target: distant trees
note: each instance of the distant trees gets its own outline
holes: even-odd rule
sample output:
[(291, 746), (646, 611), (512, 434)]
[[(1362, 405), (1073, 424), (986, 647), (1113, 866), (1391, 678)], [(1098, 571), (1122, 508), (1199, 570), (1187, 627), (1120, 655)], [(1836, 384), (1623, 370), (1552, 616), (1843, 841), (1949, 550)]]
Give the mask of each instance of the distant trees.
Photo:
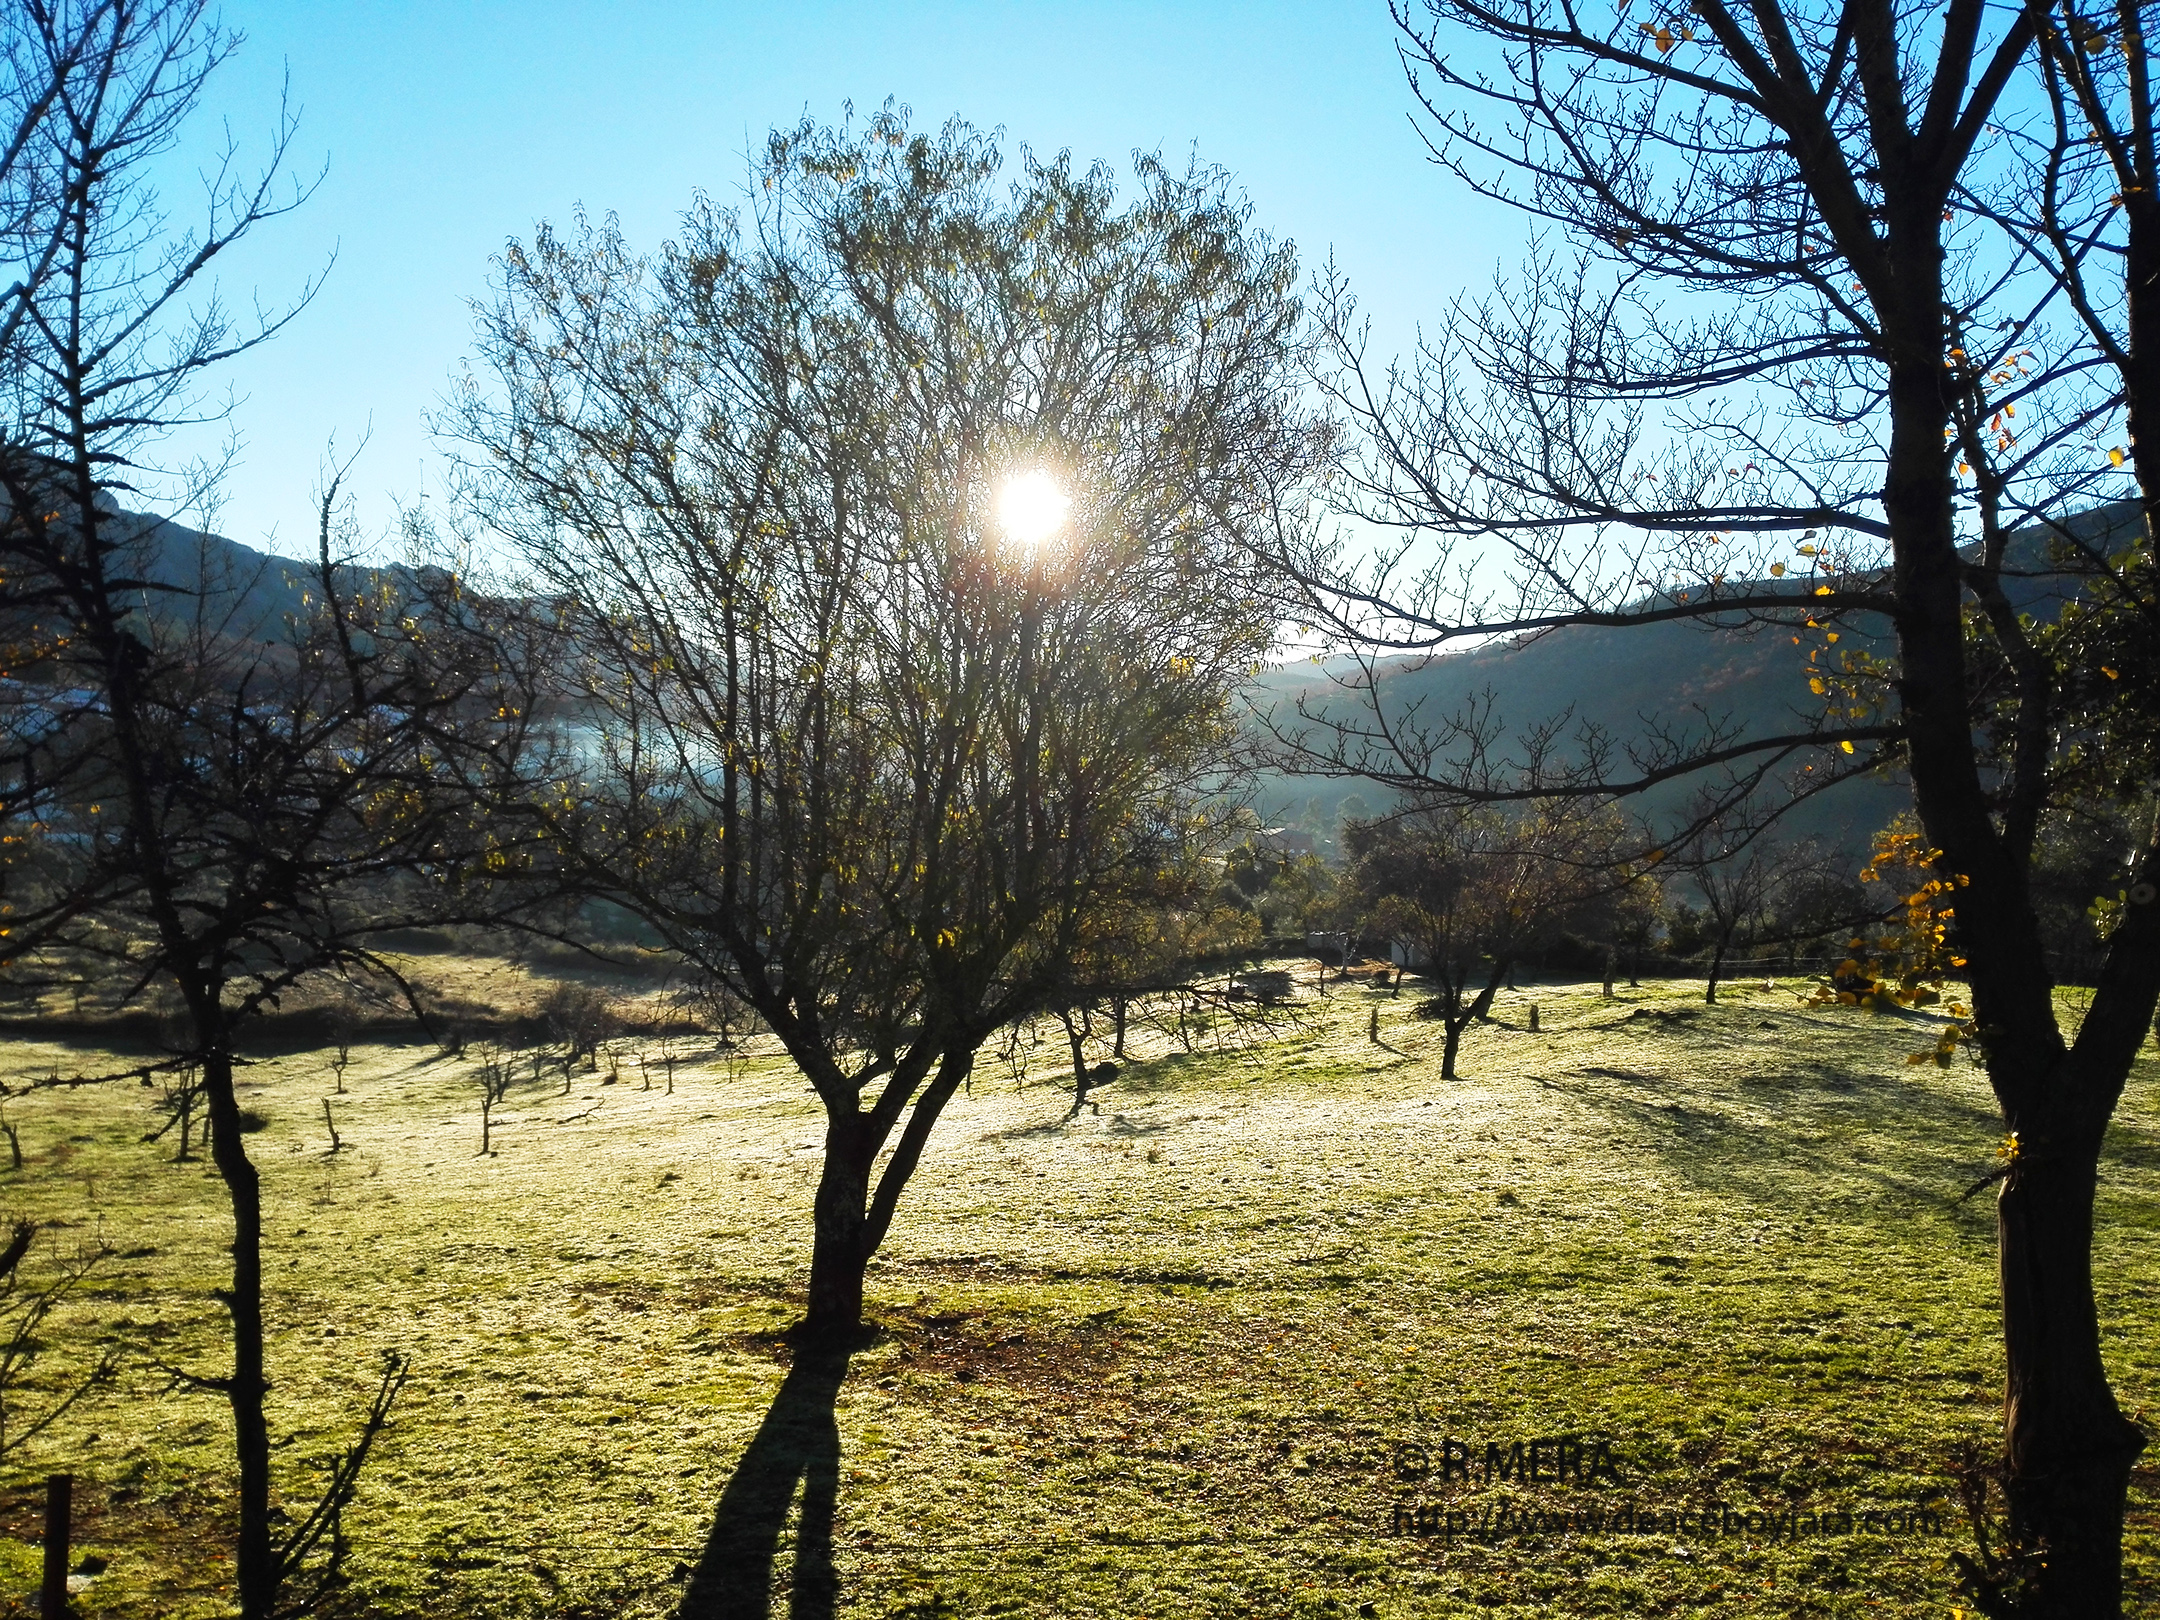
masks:
[(1313, 441), (1295, 403), (1296, 310), (1291, 256), (1252, 231), (1220, 175), (1140, 163), (1133, 200), (1120, 206), (1110, 173), (1024, 158), (1006, 191), (1002, 154), (964, 125), (922, 135), (889, 108), (858, 129), (795, 128), (772, 137), (740, 217), (701, 200), (657, 258), (634, 257), (611, 227), (547, 231), (510, 250), (481, 341), (491, 383), (464, 396), (452, 427), (473, 449), (471, 494), (486, 525), (512, 545), (585, 654), (564, 676), (592, 729), (579, 795), (542, 810), (591, 891), (624, 907), (762, 1020), (803, 1071), (828, 1113), (805, 1333), (844, 1342), (860, 1322), (863, 1276), (941, 1112), (992, 1032), (1067, 984), (1090, 919), (1145, 902), (1190, 840), (1189, 796), (1211, 778), (1230, 735), (1227, 696), (1268, 642), (1272, 623), (1243, 561), (1312, 462)]
[[(1723, 806), (1769, 791), (1806, 795), (1864, 767), (1896, 768), (1909, 781), (1938, 882), (1955, 887), (1953, 945), (1971, 980), (1978, 1050), (2019, 1153), (1997, 1202), (2008, 1362), (2005, 1445), (2015, 1558), (1965, 1571), (1968, 1592), (1991, 1613), (2090, 1617), (2120, 1612), (2120, 1529), (2131, 1465), (2145, 1441), (2107, 1386), (2091, 1280), (2093, 1197), (2104, 1130), (2160, 995), (2160, 847), (2148, 826), (2122, 854), (2121, 894), (2094, 1002), (2072, 1037), (2058, 1025), (2030, 878), (2039, 832), (2110, 753), (2140, 791), (2152, 780), (2150, 705), (2136, 711), (2159, 609), (2150, 520), (2160, 483), (2152, 266), (2160, 265), (2152, 95), (2142, 13), (2027, 6), (1770, 3), (1736, 11), (1712, 0), (1671, 15), (1586, 15), (1539, 0), (1434, 0), (1402, 35), (1437, 157), (1467, 183), (1555, 227), (1513, 286), (1450, 311), (1409, 365), (1371, 366), (1347, 291), (1326, 299), (1334, 397), (1365, 438), (1342, 489), (1347, 505), (1404, 538), (1373, 560), (1295, 547), (1283, 560), (1309, 622), (1372, 651), (1362, 710), (1333, 728), (1290, 728), (1288, 742), (1324, 767), (1477, 804), (1627, 796), (1693, 777)], [(1379, 653), (1437, 649), (1460, 638), (1672, 621), (1752, 627), (1805, 648), (1808, 705), (1787, 722), (1744, 726), (1714, 712), (1654, 716), (1635, 739), (1538, 716), (1513, 734), (1479, 713), (1417, 717), (1392, 704)], [(2100, 539), (2075, 507), (2135, 492), (2146, 521)], [(1890, 626), (1888, 656), (1850, 645), (1857, 615)], [(1496, 538), (1505, 565), (1473, 569), (1453, 545)], [(2034, 600), (2050, 577), (2086, 606), (2055, 616)], [(2061, 543), (2013, 554), (2020, 521)]]
[(580, 1058), (591, 1072), (597, 1070), (600, 1047), (621, 1031), (622, 1019), (606, 995), (591, 985), (566, 982), (553, 986), (543, 998), (537, 1012), (549, 1035), (566, 1046), (565, 1075)]
[(1631, 988), (1639, 984), (1639, 975), (1653, 955), (1664, 933), (1666, 905), (1663, 889), (1649, 863), (1639, 864), (1631, 875), (1631, 880), (1615, 888), (1600, 905), (1596, 928), (1588, 932), (1588, 939), (1603, 949), (1605, 994), (1610, 995), (1615, 977), (1624, 974)]
[[(1816, 914), (1828, 892), (1831, 861), (1812, 841), (1780, 838), (1773, 807), (1751, 801), (1700, 817), (1701, 826), (1666, 860), (1665, 868), (1686, 878), (1686, 887), (1702, 902), (1708, 951), (1704, 1000), (1714, 1005), (1727, 962), (1734, 952), (1800, 935), (1816, 935), (1837, 923)], [(1847, 922), (1860, 920), (1856, 909)]]
[(1398, 942), (1435, 989), (1427, 1006), (1443, 1027), (1442, 1078), (1454, 1079), (1462, 1036), (1471, 1023), (1486, 1017), (1510, 967), (1553, 941), (1627, 882), (1615, 819), (1569, 806), (1498, 808), (1442, 803), (1384, 820), (1351, 825), (1344, 834), (1350, 865), (1343, 886), (1363, 906), (1365, 926)]
[[(1017, 1022), (1026, 1022), (1038, 1012), (1056, 1017), (1064, 1030), (1074, 1076), (1073, 1115), (1088, 1103), (1090, 1091), (1116, 1077), (1116, 1064), (1128, 1060), (1127, 1041), (1135, 1012), (1159, 1027), (1166, 1005), (1181, 1008), (1177, 1028), (1189, 1030), (1192, 1017), (1205, 1005), (1212, 1013), (1228, 1006), (1224, 991), (1201, 984), (1210, 963), (1258, 946), (1255, 918), (1228, 901), (1220, 883), (1211, 883), (1224, 830), (1196, 812), (1187, 849), (1157, 869), (1155, 887), (1094, 909), (1082, 919), (1060, 981), (1046, 984), (1040, 1008), (1020, 1008)], [(1101, 1051), (1106, 1043), (1108, 1062), (1090, 1061), (1090, 1041)]]
[(1304, 932), (1331, 903), (1336, 882), (1330, 868), (1314, 853), (1299, 853), (1268, 847), (1259, 835), (1243, 838), (1226, 853), (1223, 868), (1223, 898), (1250, 915), (1262, 936)]

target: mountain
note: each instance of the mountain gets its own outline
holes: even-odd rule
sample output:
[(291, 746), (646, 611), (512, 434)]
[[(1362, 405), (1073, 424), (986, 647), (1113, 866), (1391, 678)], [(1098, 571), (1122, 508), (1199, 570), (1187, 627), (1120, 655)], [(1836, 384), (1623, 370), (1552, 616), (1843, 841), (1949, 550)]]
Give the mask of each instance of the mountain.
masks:
[[(1435, 720), (1488, 693), (1508, 735), (1561, 718), (1563, 737), (1592, 724), (1622, 741), (1642, 737), (1654, 723), (1741, 725), (1750, 734), (1805, 729), (1820, 708), (1807, 686), (1806, 652), (1778, 627), (1713, 628), (1688, 620), (1639, 627), (1566, 629), (1430, 658), (1395, 659), (1383, 665), (1382, 686), (1392, 713), (1413, 705)], [(207, 611), (232, 635), (261, 641), (275, 638), (314, 588), (314, 566), (173, 523), (123, 515), (141, 528), (141, 576), (176, 588), (144, 593), (153, 612)], [(1355, 814), (1387, 809), (1389, 793), (1362, 779), (1268, 773), (1259, 781), (1253, 805), (1264, 821), (1310, 832), (1329, 851), (1347, 800)], [(1900, 776), (1856, 779), (1801, 806), (1787, 821), (1794, 835), (1813, 835), (1852, 855), (1864, 855), (1873, 832), (1910, 805), (1906, 784)], [(2007, 554), (2005, 587), (2018, 609), (2046, 619), (2077, 591), (2079, 568), (2059, 555), (2049, 532), (2030, 527), (2013, 535)], [(1324, 712), (1354, 712), (1362, 700), (1339, 685), (1346, 661), (1332, 659), (1281, 666), (1257, 676), (1242, 696), (1255, 715), (1292, 714), (1300, 698)], [(2141, 522), (2136, 504), (2125, 500), (2081, 512), (2066, 525), (2080, 542), (2104, 553), (2124, 543)], [(1888, 624), (1878, 615), (1861, 615), (1842, 626), (1840, 649), (1892, 656)], [(1629, 807), (1653, 815), (1679, 809), (1692, 790), (1684, 780), (1638, 795)], [(1754, 594), (1803, 597), (1809, 587), (1797, 581), (1760, 581), (1749, 587)]]
[[(1381, 666), (1379, 689), (1392, 716), (1415, 710), (1434, 723), (1489, 695), (1505, 738), (1559, 720), (1563, 740), (1589, 724), (1623, 742), (1644, 737), (1659, 721), (1701, 733), (1711, 722), (1760, 736), (1807, 729), (1821, 706), (1808, 687), (1807, 647), (1794, 645), (1792, 631), (1771, 626), (1728, 628), (1678, 620), (1631, 628), (1573, 627), (1437, 657), (1392, 659)], [(1788, 824), (1795, 835), (1813, 835), (1852, 855), (1866, 852), (1871, 834), (1910, 803), (1902, 775), (1856, 779), (1793, 811)], [(1332, 837), (1346, 798), (1357, 797), (1371, 814), (1389, 804), (1387, 791), (1360, 780), (1275, 773), (1261, 780), (1254, 806), (1263, 819)], [(2033, 527), (2014, 534), (2006, 551), (2005, 590), (2019, 611), (2050, 618), (2078, 588), (2078, 565), (2058, 555), (2050, 533)], [(1305, 663), (1274, 668), (1254, 681), (1245, 696), (1256, 716), (1293, 717), (1300, 701), (1324, 715), (1362, 712), (1364, 695), (1345, 690), (1329, 667)], [(2069, 520), (2078, 541), (2104, 553), (2122, 544), (2141, 521), (2134, 501), (2100, 506)], [(1839, 650), (1894, 657), (1889, 624), (1871, 613), (1841, 623)], [(1679, 809), (1693, 789), (1684, 781), (1664, 785), (1629, 800), (1630, 808), (1656, 816)], [(1764, 580), (1745, 587), (1751, 594), (1805, 597), (1806, 583)]]
[(161, 614), (205, 612), (222, 632), (242, 641), (266, 641), (279, 636), (290, 619), (304, 612), (308, 597), (317, 591), (317, 564), (264, 553), (247, 545), (171, 522), (123, 514), (124, 520), (135, 527), (139, 550), (131, 550), (129, 567), (143, 580), (159, 582), (172, 589), (145, 589), (142, 599), (151, 612)]

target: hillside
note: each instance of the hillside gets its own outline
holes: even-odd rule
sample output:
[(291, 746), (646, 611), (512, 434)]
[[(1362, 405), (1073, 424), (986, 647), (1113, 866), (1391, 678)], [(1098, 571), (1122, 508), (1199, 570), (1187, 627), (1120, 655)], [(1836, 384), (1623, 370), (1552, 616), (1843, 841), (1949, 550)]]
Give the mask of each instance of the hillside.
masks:
[[(1620, 739), (1638, 738), (1657, 720), (1691, 727), (1739, 722), (1751, 732), (1805, 728), (1813, 711), (1802, 654), (1782, 630), (1714, 628), (1675, 622), (1632, 629), (1586, 628), (1560, 631), (1429, 659), (1400, 659), (1383, 666), (1382, 682), (1392, 713), (1415, 707), (1431, 720), (1446, 716), (1488, 691), (1510, 735), (1565, 715), (1565, 733), (1593, 725)], [(179, 588), (163, 597), (168, 612), (206, 582), (201, 599), (236, 637), (267, 640), (301, 607), (312, 564), (280, 557), (179, 524), (143, 524), (145, 576)], [(1265, 822), (1301, 827), (1330, 849), (1346, 800), (1375, 812), (1387, 804), (1386, 792), (1361, 779), (1269, 774), (1258, 785), (1253, 806)], [(1796, 835), (1816, 837), (1857, 856), (1873, 832), (1910, 803), (1902, 778), (1870, 778), (1850, 783), (1795, 812), (1788, 824)], [(1361, 704), (1325, 665), (1303, 662), (1268, 670), (1244, 694), (1255, 716), (1292, 715), (1301, 700), (1322, 712)], [(2020, 609), (2046, 618), (2076, 587), (2076, 575), (2051, 562), (2046, 536), (2029, 529), (2013, 539), (2010, 591)], [(2092, 508), (2071, 523), (2074, 530), (2099, 544), (2116, 543), (2138, 519), (2134, 502)], [(1889, 655), (1887, 622), (1868, 614), (1847, 624), (1843, 645)], [(1691, 789), (1682, 782), (1643, 794), (1629, 807), (1654, 817), (1677, 809)], [(1800, 583), (1760, 581), (1753, 588), (1764, 594), (1801, 594)]]
[[(1699, 732), (1711, 724), (1743, 723), (1750, 732), (1804, 730), (1811, 718), (1803, 652), (1779, 629), (1712, 630), (1684, 621), (1632, 629), (1586, 628), (1429, 660), (1399, 660), (1382, 670), (1381, 691), (1393, 715), (1413, 710), (1435, 722), (1490, 692), (1496, 713), (1510, 736), (1565, 715), (1565, 734), (1593, 725), (1620, 739), (1640, 737), (1659, 721)], [(1856, 849), (1906, 801), (1902, 781), (1871, 779), (1852, 783), (1794, 813), (1794, 829)], [(1327, 823), (1335, 821), (1342, 801), (1354, 794), (1378, 810), (1386, 792), (1359, 780), (1279, 776), (1263, 784), (1256, 806), (1264, 819), (1310, 826), (1315, 798)], [(1294, 714), (1301, 699), (1315, 712), (1336, 713), (1365, 701), (1323, 670), (1307, 664), (1274, 670), (1258, 680), (1250, 700), (1258, 713)], [(1692, 788), (1676, 782), (1639, 796), (1629, 808), (1653, 816), (1678, 809)], [(1845, 644), (1880, 650), (1887, 628), (1880, 623), (1854, 625)]]
[[(1625, 629), (1574, 628), (1434, 658), (1398, 659), (1382, 665), (1381, 690), (1391, 715), (1414, 710), (1434, 722), (1489, 691), (1507, 736), (1565, 715), (1564, 735), (1594, 725), (1623, 740), (1642, 736), (1658, 721), (1699, 732), (1709, 723), (1739, 723), (1752, 735), (1804, 729), (1820, 705), (1807, 688), (1805, 652), (1776, 627), (1712, 628), (1685, 621)], [(1796, 811), (1788, 825), (1854, 853), (1864, 850), (1870, 834), (1910, 803), (1901, 777), (1854, 781)], [(1358, 780), (1277, 775), (1263, 781), (1254, 806), (1264, 819), (1332, 836), (1344, 800), (1355, 795), (1376, 811), (1385, 803), (1385, 791)], [(1273, 669), (1256, 681), (1248, 698), (1257, 716), (1293, 716), (1301, 700), (1315, 712), (1355, 712), (1364, 695), (1347, 691), (1327, 667), (1307, 662)], [(2012, 539), (2010, 593), (2019, 609), (2046, 618), (2077, 588), (2075, 574), (2051, 563), (2046, 536), (2030, 529)], [(2101, 543), (2120, 537), (2137, 518), (2133, 502), (2095, 508), (2072, 522), (2081, 535)], [(1875, 614), (1847, 622), (1841, 646), (1890, 655), (1888, 623)], [(1643, 794), (1630, 807), (1654, 816), (1678, 808), (1691, 790), (1682, 782)], [(1750, 588), (1764, 594), (1801, 594), (1805, 585), (1763, 580)]]
[[(316, 576), (316, 562), (277, 555), (174, 521), (122, 510), (108, 503), (104, 506), (120, 548), (108, 568), (136, 588), (140, 605), (155, 617), (189, 619), (199, 617), (214, 632), (243, 641), (273, 640), (283, 635), (288, 619), (302, 611)], [(339, 569), (342, 579), (362, 585), (383, 571), (364, 568)], [(0, 516), (9, 509), (0, 497)]]
[[(322, 1052), (270, 1054), (244, 1072), (265, 1189), (278, 1482), (288, 1504), (313, 1499), (320, 1459), (348, 1444), (387, 1348), (413, 1356), (413, 1378), (344, 1522), (354, 1550), (337, 1615), (660, 1620), (677, 1615), (1352, 1620), (1713, 1615), (1725, 1620), (1947, 1615), (1942, 1564), (1965, 1530), (1953, 1512), (1897, 1535), (1838, 1533), (1826, 1515), (1941, 1502), (1960, 1446), (2000, 1427), (1993, 1209), (1956, 1193), (1987, 1168), (2001, 1130), (1978, 1069), (1907, 1065), (1932, 1022), (1805, 1009), (1793, 981), (1705, 1008), (1692, 981), (1600, 996), (1596, 984), (1548, 982), (1503, 995), (1448, 1083), (1413, 998), (1317, 984), (1297, 962), (1299, 1023), (1259, 1047), (1190, 1052), (1149, 1024), (1097, 1113), (1070, 1116), (1062, 1030), (1051, 1024), (954, 1102), (869, 1279), (878, 1334), (840, 1376), (790, 1356), (784, 1330), (801, 1309), (822, 1116), (774, 1042), (617, 1042), (593, 1072), (518, 1074), (480, 1155), (478, 1061), (361, 1042), (337, 1096)], [(75, 1473), (79, 1550), (102, 1561), (79, 1602), (102, 1620), (223, 1618), (231, 1438), (220, 1405), (174, 1390), (164, 1367), (219, 1365), (230, 1220), (214, 1177), (143, 1141), (149, 1093), (94, 1085), (36, 1091), (10, 1104), (25, 1156), (12, 1207), (101, 1237), (111, 1258), (48, 1331), (62, 1367), (113, 1334), (143, 1345), (115, 1382), (25, 1444), (0, 1494), (0, 1580), (34, 1591), (45, 1474)], [(2102, 1186), (2094, 1271), (2111, 1374), (2133, 1410), (2160, 1402), (2160, 1347), (2146, 1322), (2160, 1281), (2160, 1064), (2142, 1061), (2126, 1092)], [(1788, 1537), (1670, 1526), (1439, 1539), (1396, 1522), (1399, 1501), (1487, 1516), (1497, 1509), (1798, 1510), (1814, 1521)], [(1625, 1493), (1415, 1474), (1401, 1448), (1569, 1434), (1610, 1440)], [(2130, 1601), (2150, 1614), (2160, 1567), (2155, 1470), (2144, 1467), (2129, 1499)], [(0, 1054), (0, 1082), (120, 1066), (122, 1054), (25, 1037)], [(684, 1606), (692, 1578), (736, 1589), (734, 1605)]]

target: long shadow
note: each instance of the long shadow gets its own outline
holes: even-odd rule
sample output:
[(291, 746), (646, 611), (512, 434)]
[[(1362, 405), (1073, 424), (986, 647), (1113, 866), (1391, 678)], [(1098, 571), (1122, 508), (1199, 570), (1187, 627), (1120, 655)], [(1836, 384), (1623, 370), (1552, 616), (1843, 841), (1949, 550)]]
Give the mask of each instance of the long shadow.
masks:
[(848, 1351), (800, 1351), (721, 1497), (704, 1549), (688, 1580), (678, 1620), (767, 1620), (771, 1613), (774, 1566), (798, 1482), (802, 1487), (787, 1612), (791, 1620), (831, 1620), (839, 1593), (832, 1542), (839, 1476), (840, 1442), (833, 1408), (850, 1361)]
[[(1538, 1077), (1544, 1087), (1645, 1131), (1643, 1146), (1698, 1187), (1756, 1203), (1790, 1198), (1794, 1175), (1817, 1187), (1828, 1177), (1847, 1178), (1921, 1207), (1940, 1209), (1973, 1228), (1992, 1225), (1992, 1207), (1950, 1203), (1969, 1179), (1949, 1143), (1986, 1143), (1997, 1129), (1995, 1116), (1983, 1106), (1833, 1063), (1793, 1063), (1757, 1078), (1782, 1093), (1782, 1111), (1793, 1130), (1764, 1137), (1762, 1123), (1732, 1117), (1732, 1105), (1745, 1101), (1740, 1086), (1700, 1088), (1672, 1074), (1588, 1065), (1557, 1077)], [(1877, 1130), (1885, 1136), (1864, 1160), (1854, 1158), (1849, 1140), (1804, 1141), (1802, 1130)], [(1772, 1154), (1732, 1151), (1741, 1139), (1778, 1150)], [(1618, 1092), (1596, 1082), (1616, 1082), (1632, 1090)]]

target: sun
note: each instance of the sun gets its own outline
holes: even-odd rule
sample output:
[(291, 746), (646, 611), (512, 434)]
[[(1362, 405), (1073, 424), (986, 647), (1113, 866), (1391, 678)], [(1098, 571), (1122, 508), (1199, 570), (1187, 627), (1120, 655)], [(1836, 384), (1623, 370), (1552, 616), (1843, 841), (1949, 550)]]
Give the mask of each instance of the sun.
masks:
[(997, 498), (997, 517), (1007, 537), (1016, 544), (1030, 548), (1042, 544), (1064, 524), (1071, 502), (1049, 473), (1040, 470), (1014, 474), (1003, 482)]

